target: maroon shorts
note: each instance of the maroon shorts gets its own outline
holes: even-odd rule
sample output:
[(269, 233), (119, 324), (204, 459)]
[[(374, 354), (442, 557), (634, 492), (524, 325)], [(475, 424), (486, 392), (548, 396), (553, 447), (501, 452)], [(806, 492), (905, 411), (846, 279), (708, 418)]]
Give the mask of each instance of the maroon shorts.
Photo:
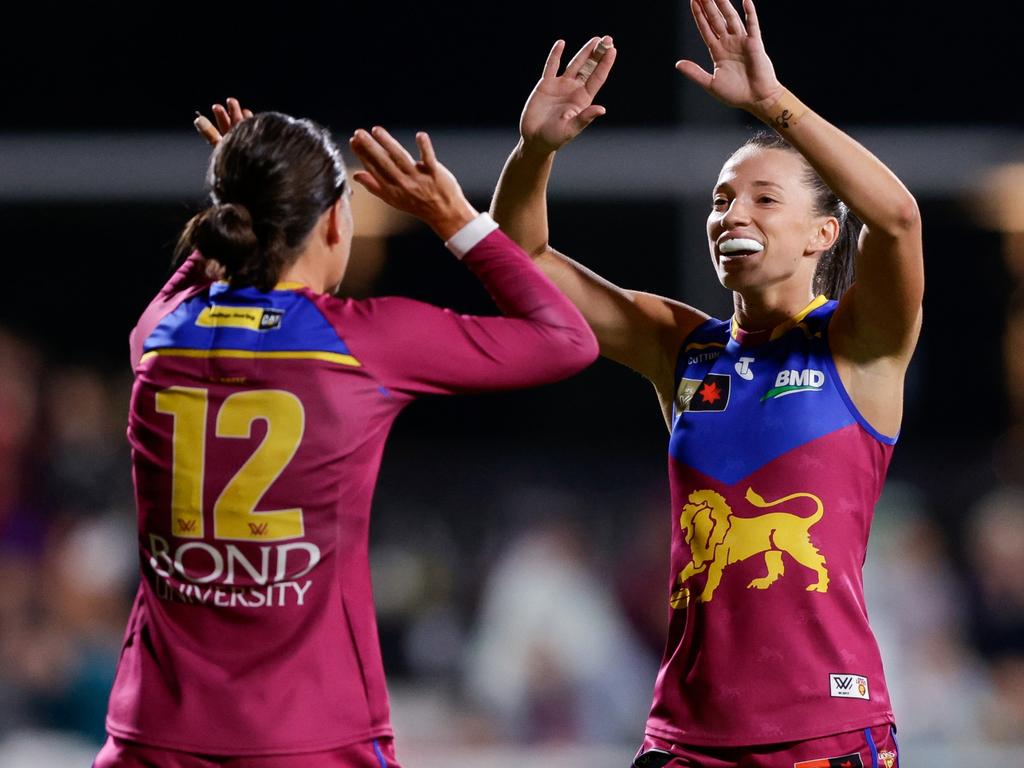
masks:
[(633, 764), (634, 768), (899, 768), (898, 751), (894, 726), (886, 724), (860, 730), (810, 740), (749, 747), (699, 747), (676, 744), (647, 735)]
[(93, 764), (93, 768), (400, 768), (395, 758), (393, 739), (389, 737), (353, 744), (327, 751), (296, 754), (239, 757), (199, 754), (149, 746), (109, 736)]

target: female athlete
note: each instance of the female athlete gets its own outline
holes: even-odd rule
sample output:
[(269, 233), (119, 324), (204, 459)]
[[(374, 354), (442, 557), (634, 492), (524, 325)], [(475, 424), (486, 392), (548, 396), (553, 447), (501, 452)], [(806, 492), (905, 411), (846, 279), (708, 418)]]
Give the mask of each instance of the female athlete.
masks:
[(427, 134), (417, 134), (418, 160), (381, 128), (356, 132), (351, 145), (366, 168), (353, 177), (387, 203), (421, 218), (480, 279), (506, 317), (468, 317), (403, 298), (343, 300), (331, 295), (344, 275), (353, 229), (346, 176), (340, 153), (324, 128), (273, 111), (252, 116), (232, 100), (214, 110), (224, 136), (205, 121), (217, 144), (208, 169), (212, 204), (189, 222), (178, 245), (186, 260), (142, 315), (130, 339), (135, 380), (129, 413), (142, 577), (127, 629), (106, 719), (109, 737), (94, 766), (289, 768), (396, 766), (375, 618), (367, 550), (370, 503), (386, 436), (397, 414), (418, 395), (509, 389), (555, 381), (581, 370), (597, 356), (597, 343), (579, 312), (485, 214), (476, 215), (451, 173), (437, 161)]
[(710, 256), (719, 281), (735, 296), (733, 318), (720, 321), (672, 299), (618, 288), (549, 247), (545, 195), (555, 153), (605, 110), (593, 102), (617, 55), (611, 38), (591, 39), (558, 76), (563, 43), (557, 41), (521, 117), (521, 140), (502, 171), (491, 213), (581, 310), (598, 337), (602, 354), (645, 375), (656, 387), (668, 425), (672, 528), (669, 635), (637, 766), (763, 767), (897, 765), (893, 718), (879, 654), (864, 605), (862, 574), (870, 521), (900, 426), (904, 376), (919, 334), (923, 285), (921, 224), (915, 200), (901, 182), (870, 152), (809, 109), (779, 83), (763, 45), (754, 4), (744, 0), (745, 19), (725, 0), (692, 0), (691, 10), (714, 63), (713, 73), (686, 59), (675, 65), (682, 74), (724, 103), (747, 111), (775, 130), (747, 141), (725, 163), (712, 191), (707, 227)]

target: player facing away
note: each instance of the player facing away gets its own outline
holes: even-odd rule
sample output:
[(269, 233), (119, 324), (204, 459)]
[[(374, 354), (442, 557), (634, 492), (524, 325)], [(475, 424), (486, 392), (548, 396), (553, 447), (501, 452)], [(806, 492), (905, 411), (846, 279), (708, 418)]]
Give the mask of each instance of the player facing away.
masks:
[(727, 0), (693, 0), (691, 10), (714, 63), (713, 74), (691, 61), (679, 61), (678, 70), (717, 99), (758, 117), (774, 130), (754, 137), (727, 159), (712, 189), (706, 230), (712, 263), (721, 284), (734, 293), (734, 315), (721, 321), (673, 299), (619, 288), (549, 246), (545, 192), (555, 153), (605, 110), (593, 102), (617, 55), (611, 38), (591, 39), (558, 75), (563, 42), (557, 41), (521, 116), (521, 139), (502, 172), (491, 213), (583, 312), (598, 338), (602, 354), (645, 375), (656, 387), (668, 427), (672, 531), (668, 638), (636, 767), (769, 768), (897, 765), (895, 729), (880, 656), (865, 610), (862, 574), (870, 522), (901, 423), (904, 376), (920, 331), (923, 277), (921, 228), (917, 203), (901, 182), (869, 151), (805, 106), (779, 82), (763, 45), (754, 4), (745, 0), (743, 18)]
[(509, 389), (552, 382), (578, 372), (597, 357), (597, 342), (579, 312), (488, 217), (472, 209), (452, 174), (438, 162), (426, 133), (417, 135), (420, 158), (414, 158), (382, 128), (355, 132), (351, 146), (366, 168), (353, 176), (375, 195), (426, 222), (488, 289), (505, 316), (465, 316), (401, 297), (346, 301), (332, 295), (344, 275), (353, 229), (345, 167), (326, 129), (273, 111), (252, 116), (232, 100), (215, 110), (224, 137), (206, 121), (218, 142), (209, 165), (212, 205), (189, 222), (178, 245), (186, 260), (144, 312), (130, 338), (135, 376), (128, 425), (137, 503), (141, 581), (126, 631), (107, 716), (108, 739), (94, 766), (289, 768), (396, 766), (374, 611), (367, 549), (370, 503), (385, 441), (395, 417), (417, 396)]

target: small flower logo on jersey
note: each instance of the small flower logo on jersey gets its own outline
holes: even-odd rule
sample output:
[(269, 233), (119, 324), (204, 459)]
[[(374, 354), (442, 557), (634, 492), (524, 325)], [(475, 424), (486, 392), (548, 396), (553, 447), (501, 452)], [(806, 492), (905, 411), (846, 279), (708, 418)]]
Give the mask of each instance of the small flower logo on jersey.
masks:
[(892, 768), (896, 765), (897, 755), (896, 751), (890, 750), (879, 751), (878, 755), (879, 761), (887, 768)]

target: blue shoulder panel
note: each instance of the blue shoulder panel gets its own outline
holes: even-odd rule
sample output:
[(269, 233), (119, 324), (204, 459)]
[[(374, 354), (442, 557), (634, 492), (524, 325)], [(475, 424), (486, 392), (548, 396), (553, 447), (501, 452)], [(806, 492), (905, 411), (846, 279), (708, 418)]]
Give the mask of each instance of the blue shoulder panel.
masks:
[(683, 344), (677, 366), (672, 431), (669, 446), (671, 457), (725, 483), (733, 484), (790, 450), (855, 422), (855, 416), (836, 373), (827, 344), (827, 324), (837, 304), (833, 301), (818, 306), (798, 321), (778, 328), (770, 341), (754, 346), (742, 345), (732, 337), (730, 321), (710, 320), (698, 328)]
[(263, 352), (317, 351), (348, 355), (349, 350), (334, 328), (317, 308), (303, 293), (288, 289), (264, 293), (252, 287), (232, 289), (225, 283), (216, 283), (208, 290), (183, 303), (162, 319), (144, 344), (144, 352), (166, 349), (199, 350), (243, 350), (256, 353)]

